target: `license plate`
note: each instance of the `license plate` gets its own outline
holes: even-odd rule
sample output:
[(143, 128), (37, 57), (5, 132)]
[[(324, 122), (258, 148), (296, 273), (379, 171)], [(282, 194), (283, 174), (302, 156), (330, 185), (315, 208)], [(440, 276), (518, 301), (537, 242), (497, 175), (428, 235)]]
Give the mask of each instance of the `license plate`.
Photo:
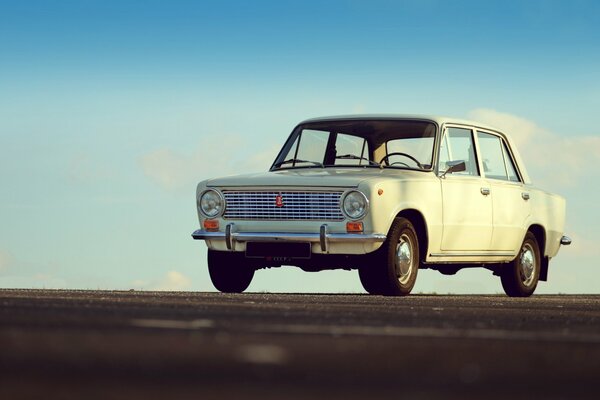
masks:
[(307, 259), (311, 257), (311, 243), (289, 243), (249, 242), (246, 245), (246, 257), (255, 258), (296, 259)]

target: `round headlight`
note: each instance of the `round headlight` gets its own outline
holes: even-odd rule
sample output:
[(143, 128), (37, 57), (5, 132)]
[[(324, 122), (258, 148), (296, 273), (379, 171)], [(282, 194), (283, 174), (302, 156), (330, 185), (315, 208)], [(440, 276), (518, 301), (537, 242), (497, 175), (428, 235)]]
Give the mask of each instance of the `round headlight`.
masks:
[(212, 218), (217, 216), (223, 211), (224, 207), (224, 201), (221, 194), (214, 190), (210, 189), (202, 193), (200, 197), (199, 202), (200, 211), (207, 217)]
[(364, 194), (360, 192), (356, 191), (348, 192), (344, 198), (342, 205), (342, 209), (344, 213), (348, 218), (356, 220), (361, 218), (367, 213), (368, 202)]

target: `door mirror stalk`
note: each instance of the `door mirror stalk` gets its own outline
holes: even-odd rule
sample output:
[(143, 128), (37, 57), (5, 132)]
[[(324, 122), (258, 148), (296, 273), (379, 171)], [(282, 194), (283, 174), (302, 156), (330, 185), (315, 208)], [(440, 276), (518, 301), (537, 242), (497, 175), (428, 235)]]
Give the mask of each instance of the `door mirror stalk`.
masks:
[(445, 178), (446, 174), (451, 173), (466, 171), (466, 164), (464, 160), (453, 160), (455, 161), (450, 161), (446, 163), (447, 168), (440, 176), (441, 180)]

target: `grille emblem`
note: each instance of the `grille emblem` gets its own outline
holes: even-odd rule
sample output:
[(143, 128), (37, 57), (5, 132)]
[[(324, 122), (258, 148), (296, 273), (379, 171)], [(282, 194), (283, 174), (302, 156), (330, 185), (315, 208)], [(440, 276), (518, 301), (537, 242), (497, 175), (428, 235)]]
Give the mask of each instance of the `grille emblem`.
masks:
[(284, 206), (282, 194), (280, 192), (275, 198), (275, 205), (280, 208)]

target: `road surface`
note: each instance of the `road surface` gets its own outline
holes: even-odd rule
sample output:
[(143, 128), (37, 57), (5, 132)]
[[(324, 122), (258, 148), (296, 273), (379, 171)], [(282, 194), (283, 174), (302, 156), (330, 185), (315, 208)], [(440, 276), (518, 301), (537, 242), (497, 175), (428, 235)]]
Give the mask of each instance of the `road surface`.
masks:
[(534, 398), (600, 398), (600, 296), (534, 296), (528, 299), (513, 299), (503, 296), (461, 296), (417, 295), (401, 298), (360, 295), (330, 295), (253, 293), (238, 295), (187, 292), (0, 290), (0, 399), (36, 398), (95, 399), (231, 398), (290, 399), (461, 398), (529, 399)]

